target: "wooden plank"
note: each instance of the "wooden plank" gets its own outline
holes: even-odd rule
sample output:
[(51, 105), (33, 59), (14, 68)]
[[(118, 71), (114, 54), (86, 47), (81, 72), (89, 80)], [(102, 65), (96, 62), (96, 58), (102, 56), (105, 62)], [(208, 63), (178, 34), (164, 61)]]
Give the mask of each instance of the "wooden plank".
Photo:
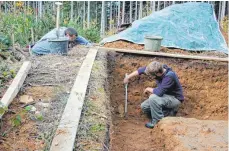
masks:
[(27, 61), (25, 62), (24, 62), (17, 74), (13, 81), (12, 82), (10, 86), (7, 90), (3, 97), (2, 97), (1, 101), (7, 108), (13, 100), (15, 98), (24, 82), (25, 79), (31, 67), (31, 62)]
[(124, 53), (128, 53), (142, 55), (159, 56), (165, 57), (180, 58), (188, 59), (203, 60), (218, 61), (223, 62), (227, 62), (229, 61), (228, 58), (211, 57), (200, 56), (194, 55), (190, 55), (176, 54), (166, 53), (158, 52), (154, 52), (139, 50), (120, 49), (113, 48), (99, 47), (99, 50), (104, 50), (120, 52)]
[(72, 89), (69, 97), (63, 114), (61, 120), (57, 129), (51, 145), (50, 151), (72, 151), (74, 146), (75, 139), (80, 118), (83, 105), (86, 93), (87, 87), (88, 82), (90, 77), (92, 67), (97, 53), (97, 49), (90, 49), (79, 71)]

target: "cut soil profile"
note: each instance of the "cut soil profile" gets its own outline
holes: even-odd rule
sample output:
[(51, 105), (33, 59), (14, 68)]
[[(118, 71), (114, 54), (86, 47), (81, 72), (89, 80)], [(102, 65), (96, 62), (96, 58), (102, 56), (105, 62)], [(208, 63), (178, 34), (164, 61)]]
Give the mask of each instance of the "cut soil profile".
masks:
[[(175, 131), (184, 128), (189, 129), (192, 125), (197, 126), (199, 125), (205, 127), (209, 127), (209, 122), (217, 127), (223, 127), (222, 131), (215, 130), (210, 134), (215, 136), (228, 135), (223, 133), (227, 129), (228, 111), (228, 102), (227, 104), (228, 96), (228, 78), (227, 80), (228, 67), (227, 63), (217, 62), (179, 59), (156, 57), (147, 57), (128, 55), (117, 53), (109, 53), (108, 56), (110, 91), (110, 104), (112, 111), (112, 122), (110, 130), (110, 148), (112, 151), (129, 150), (137, 150), (141, 151), (146, 150), (175, 150), (174, 146), (169, 147), (166, 140), (172, 137), (165, 132), (161, 131), (162, 127), (158, 126), (153, 129), (148, 129), (144, 127), (144, 123), (149, 120), (141, 113), (140, 104), (149, 96), (143, 95), (143, 92), (146, 87), (155, 87), (156, 85), (153, 79), (151, 79), (145, 75), (132, 79), (128, 86), (128, 119), (123, 118), (125, 94), (123, 80), (126, 73), (130, 73), (142, 66), (146, 65), (152, 61), (158, 61), (168, 65), (170, 67), (176, 72), (183, 87), (184, 91), (185, 100), (179, 109), (177, 116), (182, 117), (181, 121), (187, 121), (170, 131)], [(198, 135), (192, 136), (190, 132), (187, 129), (182, 136), (186, 138), (193, 137), (198, 140), (200, 138)], [(195, 142), (190, 142), (189, 146), (193, 146), (198, 150), (202, 150), (205, 144), (201, 144), (194, 146)], [(223, 146), (218, 150), (226, 150), (225, 141), (227, 144), (227, 137), (223, 136)], [(178, 139), (175, 139), (175, 146), (179, 144), (185, 145)], [(208, 145), (204, 149), (215, 150), (214, 146)], [(170, 118), (170, 117), (164, 120), (170, 123), (174, 122)], [(162, 139), (158, 134), (160, 134), (166, 136)], [(190, 150), (190, 148), (181, 147), (181, 149)], [(163, 120), (157, 125), (163, 125)], [(217, 120), (222, 120), (222, 122), (217, 122)], [(202, 142), (207, 144), (207, 141)], [(199, 122), (192, 122), (196, 120)], [(204, 137), (207, 138), (208, 134)], [(213, 142), (217, 140), (212, 140)]]

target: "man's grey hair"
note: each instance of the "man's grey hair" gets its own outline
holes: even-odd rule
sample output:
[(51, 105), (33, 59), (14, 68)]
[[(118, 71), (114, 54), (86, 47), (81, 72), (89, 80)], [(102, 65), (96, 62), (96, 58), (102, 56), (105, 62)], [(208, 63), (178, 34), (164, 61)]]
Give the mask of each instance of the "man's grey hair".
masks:
[(145, 73), (148, 75), (154, 75), (158, 73), (163, 73), (163, 64), (159, 63), (161, 62), (154, 61), (149, 64), (148, 65), (146, 68)]

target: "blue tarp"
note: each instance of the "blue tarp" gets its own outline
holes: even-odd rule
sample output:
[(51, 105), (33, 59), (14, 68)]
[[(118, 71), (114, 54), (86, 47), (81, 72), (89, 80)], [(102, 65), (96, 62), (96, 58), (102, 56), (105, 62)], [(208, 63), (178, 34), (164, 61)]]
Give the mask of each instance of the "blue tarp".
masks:
[(133, 22), (131, 27), (117, 34), (104, 39), (99, 44), (104, 44), (108, 42), (111, 42), (119, 40), (126, 40), (138, 44), (144, 44), (144, 36), (159, 36), (163, 37), (162, 46), (167, 47), (171, 47), (184, 49), (192, 51), (210, 51), (214, 50), (223, 52), (228, 54), (228, 50), (226, 42), (221, 33), (214, 13), (214, 9), (212, 5), (205, 3), (190, 2), (188, 3), (180, 4), (176, 4), (168, 7), (160, 11), (152, 13), (151, 15), (135, 21)]

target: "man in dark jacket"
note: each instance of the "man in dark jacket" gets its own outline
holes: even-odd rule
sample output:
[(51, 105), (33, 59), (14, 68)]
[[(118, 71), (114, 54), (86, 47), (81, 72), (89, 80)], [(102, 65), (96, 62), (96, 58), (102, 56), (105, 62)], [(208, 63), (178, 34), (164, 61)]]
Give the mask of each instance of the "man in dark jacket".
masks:
[(141, 104), (141, 107), (144, 113), (152, 115), (151, 116), (152, 120), (144, 125), (148, 128), (152, 128), (156, 125), (158, 121), (164, 117), (165, 117), (165, 109), (177, 109), (181, 103), (184, 99), (182, 87), (175, 72), (173, 72), (171, 68), (156, 61), (152, 61), (148, 66), (144, 67), (142, 67), (128, 75), (124, 80), (124, 84), (128, 83), (130, 78), (143, 74), (150, 75), (148, 76), (153, 76), (156, 81), (158, 87), (154, 88), (148, 87), (144, 90), (144, 93), (151, 93), (150, 97)]

